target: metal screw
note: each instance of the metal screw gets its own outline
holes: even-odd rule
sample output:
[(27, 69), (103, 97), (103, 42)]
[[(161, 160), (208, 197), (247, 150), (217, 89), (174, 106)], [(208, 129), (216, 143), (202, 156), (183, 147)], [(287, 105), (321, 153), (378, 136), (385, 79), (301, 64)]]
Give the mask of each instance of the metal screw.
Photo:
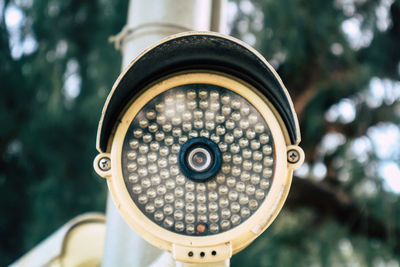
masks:
[(110, 158), (106, 157), (100, 159), (98, 164), (99, 168), (103, 171), (107, 171), (111, 169), (111, 162)]
[(290, 149), (287, 153), (288, 162), (293, 164), (298, 162), (300, 159), (300, 155), (298, 151), (293, 149), (291, 151)]

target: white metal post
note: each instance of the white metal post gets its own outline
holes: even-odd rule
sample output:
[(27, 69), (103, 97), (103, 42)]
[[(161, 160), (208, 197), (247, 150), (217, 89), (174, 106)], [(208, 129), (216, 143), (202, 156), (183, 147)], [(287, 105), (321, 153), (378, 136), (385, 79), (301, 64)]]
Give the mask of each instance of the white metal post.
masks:
[[(122, 68), (124, 68), (141, 52), (152, 44), (169, 35), (189, 30), (205, 31), (209, 30), (223, 32), (225, 31), (225, 16), (223, 16), (225, 7), (226, 0), (130, 0), (127, 24), (121, 33), (114, 38), (116, 42), (116, 46), (120, 46), (123, 55)], [(106, 238), (102, 265), (103, 267), (128, 266), (175, 266), (175, 262), (171, 258), (171, 256), (154, 247), (145, 241), (131, 229), (120, 215), (109, 195), (107, 203), (106, 218)]]

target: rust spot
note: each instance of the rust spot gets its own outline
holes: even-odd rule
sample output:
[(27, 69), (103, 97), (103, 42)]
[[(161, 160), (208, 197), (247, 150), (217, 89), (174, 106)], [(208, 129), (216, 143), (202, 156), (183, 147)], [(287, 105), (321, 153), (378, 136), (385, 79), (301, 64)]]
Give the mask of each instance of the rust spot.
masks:
[(197, 232), (200, 233), (204, 233), (205, 229), (206, 231), (206, 226), (203, 224), (198, 224), (196, 228)]

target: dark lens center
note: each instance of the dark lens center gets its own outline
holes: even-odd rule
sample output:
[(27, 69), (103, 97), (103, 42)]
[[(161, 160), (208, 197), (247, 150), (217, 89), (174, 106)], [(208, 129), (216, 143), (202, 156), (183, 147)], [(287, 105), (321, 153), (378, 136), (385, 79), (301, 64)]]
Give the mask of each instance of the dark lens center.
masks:
[(202, 167), (206, 162), (206, 156), (207, 158), (206, 154), (200, 151), (198, 152), (196, 152), (193, 156), (192, 163), (193, 161), (194, 166), (198, 167)]

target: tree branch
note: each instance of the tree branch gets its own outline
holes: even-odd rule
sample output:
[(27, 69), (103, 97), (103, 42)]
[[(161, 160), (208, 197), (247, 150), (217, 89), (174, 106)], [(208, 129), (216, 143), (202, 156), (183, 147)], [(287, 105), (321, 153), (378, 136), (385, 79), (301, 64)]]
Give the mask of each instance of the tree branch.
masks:
[[(389, 237), (389, 232), (384, 223), (380, 221), (364, 210), (357, 206), (352, 197), (345, 192), (338, 186), (334, 186), (323, 182), (317, 183), (310, 180), (294, 177), (293, 180), (290, 193), (287, 200), (287, 207), (290, 209), (295, 209), (301, 207), (308, 207), (314, 209), (317, 213), (323, 217), (331, 217), (348, 228), (353, 234), (365, 235), (371, 238), (375, 238), (384, 241), (393, 240), (393, 236)], [(394, 240), (400, 240), (400, 229), (396, 228), (397, 229), (391, 229), (395, 234)], [(396, 243), (396, 249), (400, 251), (400, 244)]]

